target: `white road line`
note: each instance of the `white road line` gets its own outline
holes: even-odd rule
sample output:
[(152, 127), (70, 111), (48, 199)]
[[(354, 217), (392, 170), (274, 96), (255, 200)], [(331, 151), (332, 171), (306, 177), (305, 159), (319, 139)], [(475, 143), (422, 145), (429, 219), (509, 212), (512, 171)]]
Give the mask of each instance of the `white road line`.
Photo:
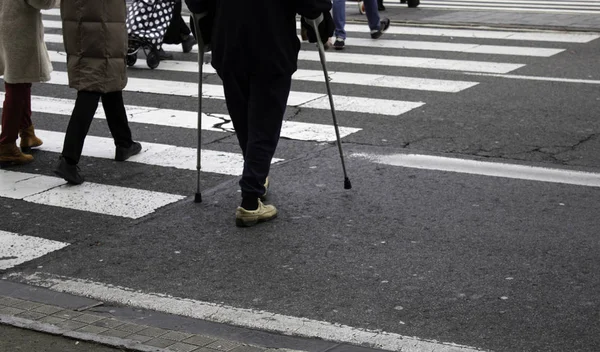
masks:
[[(342, 111), (392, 116), (398, 116), (426, 104), (423, 102), (414, 102), (397, 100), (379, 99), (349, 96), (333, 95), (336, 111)], [(129, 77), (125, 91), (192, 97), (197, 97), (198, 93), (197, 83), (136, 78)], [(291, 91), (289, 97), (287, 105), (292, 107), (309, 108), (324, 110), (331, 110), (327, 94)], [(203, 84), (203, 98), (224, 100), (225, 98), (222, 85)], [(66, 72), (60, 71), (53, 71), (51, 80), (44, 84), (68, 85), (68, 76)]]
[[(600, 38), (600, 34), (587, 32), (565, 32), (551, 31), (529, 30), (524, 29), (519, 31), (509, 30), (461, 29), (445, 27), (431, 27), (409, 26), (394, 24), (386, 33), (388, 34), (425, 36), (448, 37), (483, 39), (496, 39), (507, 40), (530, 41), (552, 42), (573, 43), (587, 43), (593, 40)], [(346, 24), (345, 30), (350, 33), (369, 33), (370, 30), (366, 24)], [(44, 20), (44, 26), (47, 28), (62, 28), (61, 21)], [(296, 27), (300, 28), (298, 22)]]
[[(195, 148), (182, 147), (141, 141), (142, 147), (140, 154), (131, 157), (126, 161), (163, 167), (172, 167), (185, 170), (196, 170), (197, 157)], [(243, 167), (243, 159), (242, 154), (202, 149), (201, 158), (201, 171), (206, 172), (236, 176), (241, 175)], [(106, 159), (114, 159), (115, 147), (113, 139), (109, 138), (93, 136), (86, 136), (82, 155), (92, 157)], [(61, 153), (63, 146), (65, 133), (35, 129), (37, 134), (45, 143), (38, 149), (50, 152)], [(273, 164), (283, 159), (273, 158)]]
[(524, 165), (489, 162), (425, 155), (405, 154), (382, 155), (358, 153), (352, 156), (366, 159), (372, 162), (389, 165), (410, 168), (452, 172), (497, 177), (555, 183), (594, 187), (600, 187), (600, 174), (570, 170), (528, 166)]
[[(431, 79), (397, 76), (329, 71), (329, 76), (331, 79), (331, 83), (335, 83), (393, 88), (430, 91), (455, 93), (477, 85), (477, 82)], [(165, 71), (198, 73), (198, 64), (194, 61), (185, 61), (169, 60), (161, 62), (160, 66), (154, 70)], [(308, 70), (298, 69), (293, 76), (293, 80), (324, 82), (323, 70)], [(51, 60), (55, 62), (64, 62), (66, 53), (60, 52), (50, 51), (49, 54)], [(142, 58), (131, 68), (146, 70), (150, 70)], [(203, 73), (216, 73), (213, 67), (209, 64), (203, 64)]]
[(503, 78), (511, 79), (530, 80), (539, 81), (560, 82), (564, 83), (587, 84), (592, 84), (596, 85), (600, 84), (600, 80), (593, 80), (577, 79), (554, 77), (545, 77), (535, 76), (515, 75), (491, 74), (469, 73), (465, 72), (465, 74), (472, 75)]
[[(332, 62), (358, 64), (364, 65), (366, 63), (372, 65), (398, 67), (409, 67), (431, 69), (452, 70), (476, 72), (499, 73), (507, 73), (525, 66), (524, 64), (503, 63), (465, 60), (452, 60), (418, 57), (391, 56), (381, 55), (359, 54), (342, 53), (330, 50), (327, 54), (327, 61)], [(299, 56), (299, 60), (320, 61), (317, 51), (310, 51), (301, 50)], [(51, 34), (45, 34), (45, 42), (62, 43), (62, 36)], [(165, 44), (164, 49), (168, 51), (173, 50), (180, 50), (169, 47)], [(197, 52), (197, 47), (191, 51)]]
[[(519, 64), (462, 60), (455, 60), (428, 58), (423, 57), (393, 56), (362, 54), (353, 54), (330, 51), (327, 54), (327, 62), (359, 64), (396, 67), (406, 67), (458, 71), (494, 73), (508, 73), (525, 66), (525, 64)], [(317, 51), (300, 51), (299, 56), (299, 60), (316, 61), (320, 61)]]
[(423, 3), (420, 7), (423, 8), (442, 8), (446, 9), (481, 10), (493, 10), (517, 12), (526, 12), (547, 13), (570, 14), (600, 14), (600, 10), (575, 10), (559, 8), (546, 8), (542, 7), (532, 8), (516, 7), (488, 6), (474, 6), (469, 4), (451, 3), (455, 5), (441, 3), (440, 5)]
[(386, 332), (355, 328), (350, 326), (284, 315), (262, 311), (239, 308), (184, 298), (175, 297), (154, 293), (145, 293), (127, 288), (90, 281), (41, 273), (29, 275), (21, 273), (7, 275), (9, 279), (24, 282), (31, 285), (47, 288), (54, 291), (83, 296), (102, 301), (115, 303), (137, 308), (146, 309), (220, 323), (279, 333), (287, 335), (322, 339), (336, 342), (367, 346), (392, 351), (415, 352), (474, 352), (482, 350), (466, 346), (423, 339)]
[[(192, 129), (197, 129), (197, 112), (140, 106), (126, 105), (129, 122)], [(334, 142), (336, 138), (333, 125), (329, 125), (290, 121), (284, 121), (282, 126), (281, 137), (294, 140), (324, 142)], [(70, 116), (74, 106), (75, 100), (38, 96), (32, 96), (32, 111), (59, 115)], [(224, 114), (202, 114), (202, 130), (233, 133), (234, 129), (229, 116)], [(346, 137), (361, 130), (360, 128), (345, 127), (339, 126), (340, 138)], [(105, 119), (104, 110), (100, 108), (94, 117)], [(5, 94), (0, 91), (0, 106), (3, 102)]]
[[(385, 48), (415, 50), (423, 50), (452, 52), (503, 55), (520, 56), (543, 57), (550, 57), (564, 51), (565, 49), (530, 47), (518, 46), (473, 44), (424, 41), (412, 41), (385, 39), (378, 40), (357, 38), (350, 37), (346, 41), (347, 45), (356, 46), (378, 48)], [(60, 21), (44, 21), (45, 28), (55, 28), (60, 25)], [(163, 45), (164, 50), (178, 52), (181, 48), (177, 45)]]
[(136, 219), (152, 213), (159, 208), (185, 198), (184, 196), (116, 186), (105, 185), (89, 182), (76, 186), (67, 185), (65, 181), (60, 178), (27, 173), (0, 170), (0, 197), (23, 200), (28, 202), (109, 215)]
[(0, 230), (0, 270), (5, 270), (26, 262), (43, 256), (54, 251), (59, 250), (69, 245), (68, 243), (61, 242), (42, 238), (17, 234)]

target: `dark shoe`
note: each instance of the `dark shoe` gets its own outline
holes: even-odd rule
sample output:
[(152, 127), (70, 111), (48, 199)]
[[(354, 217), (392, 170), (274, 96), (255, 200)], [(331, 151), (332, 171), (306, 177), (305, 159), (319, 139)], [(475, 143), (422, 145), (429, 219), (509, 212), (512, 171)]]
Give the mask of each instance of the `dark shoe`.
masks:
[(192, 51), (193, 46), (197, 44), (197, 42), (195, 38), (193, 36), (189, 35), (187, 37), (183, 39), (182, 44), (183, 51), (184, 53), (188, 53)]
[(407, 3), (407, 0), (400, 0), (401, 5), (402, 4)]
[(126, 148), (127, 147), (121, 147), (117, 146), (116, 148), (115, 159), (117, 161), (124, 161), (131, 157), (132, 156), (138, 154), (141, 150), (142, 148), (140, 143), (138, 142), (133, 142), (133, 143), (130, 147)]
[(390, 22), (389, 18), (383, 18), (380, 23), (380, 28), (377, 30), (372, 30), (371, 33), (371, 38), (374, 39), (378, 39), (384, 32), (388, 30), (390, 26)]
[(378, 11), (385, 11), (386, 9), (383, 3), (383, 0), (379, 0), (377, 1), (378, 5)]
[(158, 51), (159, 60), (171, 60), (173, 59), (173, 55), (169, 53), (165, 52), (162, 48)]
[(345, 40), (339, 37), (337, 37), (333, 45), (333, 46), (335, 49), (336, 50), (343, 50), (345, 46)]
[(55, 174), (62, 178), (70, 184), (77, 185), (84, 183), (84, 178), (79, 173), (79, 166), (75, 165), (68, 164), (66, 160), (61, 155), (60, 160), (58, 165), (54, 171)]
[(408, 0), (408, 7), (410, 8), (414, 8), (418, 7), (419, 3), (420, 5), (420, 0)]

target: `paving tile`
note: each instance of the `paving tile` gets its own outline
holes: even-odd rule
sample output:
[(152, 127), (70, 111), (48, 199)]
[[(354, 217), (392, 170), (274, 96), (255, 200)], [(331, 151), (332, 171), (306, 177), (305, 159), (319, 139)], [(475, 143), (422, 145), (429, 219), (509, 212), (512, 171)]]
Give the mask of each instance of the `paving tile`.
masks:
[(160, 338), (156, 338), (145, 342), (144, 344), (147, 345), (160, 348), (164, 348), (174, 344), (176, 342), (172, 340), (168, 340)]
[(179, 352), (190, 352), (195, 350), (198, 349), (198, 346), (184, 343), (180, 342), (178, 342), (166, 348), (166, 349), (170, 351)]
[(205, 336), (199, 335), (195, 335), (193, 336), (188, 338), (184, 340), (182, 340), (182, 342), (192, 344), (198, 346), (205, 346), (217, 341), (217, 339), (211, 338)]
[(39, 321), (43, 323), (49, 324), (56, 325), (65, 321), (67, 320), (65, 319), (53, 316), (47, 316), (45, 317), (40, 319)]
[(42, 305), (37, 307), (32, 310), (33, 311), (41, 313), (48, 315), (51, 315), (64, 310), (64, 309), (59, 307), (48, 305)]
[(87, 325), (87, 324), (79, 322), (68, 320), (66, 320), (64, 321), (54, 325), (67, 330), (74, 330), (78, 329)]
[(118, 330), (128, 332), (131, 334), (136, 333), (148, 327), (140, 325), (129, 323), (125, 323), (125, 324), (118, 326), (115, 328), (113, 329)]
[(167, 333), (169, 330), (162, 329), (153, 327), (149, 327), (147, 328), (142, 330), (137, 333), (144, 336), (154, 337), (158, 337)]
[(81, 332), (93, 334), (99, 334), (105, 331), (110, 330), (108, 328), (91, 325), (88, 325), (81, 328), (76, 330), (76, 331)]
[(15, 308), (26, 310), (30, 310), (42, 305), (41, 303), (34, 302), (21, 300), (17, 299), (14, 299), (11, 303), (6, 305)]
[(166, 339), (177, 341), (182, 341), (188, 338), (193, 336), (193, 334), (186, 333), (175, 331), (170, 331), (165, 334), (161, 336), (161, 338)]
[(130, 335), (131, 335), (131, 333), (124, 331), (123, 331), (111, 329), (109, 330), (107, 330), (99, 334), (102, 335), (109, 336), (113, 337), (124, 338)]
[(3, 296), (1, 301), (0, 302), (2, 305), (12, 307), (16, 304), (22, 303), (23, 301), (19, 299), (17, 299), (10, 297)]
[(30, 311), (25, 311), (15, 316), (22, 318), (32, 320), (38, 320), (47, 316), (47, 315), (41, 313)]
[(82, 314), (82, 315), (75, 317), (72, 318), (73, 321), (76, 321), (85, 323), (90, 324), (100, 320), (104, 319), (104, 317), (95, 315), (87, 314)]
[(219, 351), (223, 351), (228, 352), (234, 349), (235, 348), (240, 346), (240, 344), (239, 343), (222, 340), (218, 340), (204, 347)]
[(125, 323), (121, 321), (115, 319), (109, 318), (105, 318), (105, 319), (98, 321), (93, 322), (92, 325), (96, 326), (109, 328), (112, 329), (118, 327), (116, 326), (124, 325)]
[(133, 334), (128, 336), (127, 335), (127, 339), (134, 340), (139, 342), (144, 343), (152, 339), (152, 337), (137, 334)]
[(7, 315), (16, 315), (26, 311), (25, 310), (17, 308), (5, 306), (1, 306), (3, 307), (0, 307), (0, 314)]
[(84, 314), (82, 313), (70, 310), (62, 310), (53, 314), (52, 315), (60, 318), (67, 319), (71, 319), (78, 316)]

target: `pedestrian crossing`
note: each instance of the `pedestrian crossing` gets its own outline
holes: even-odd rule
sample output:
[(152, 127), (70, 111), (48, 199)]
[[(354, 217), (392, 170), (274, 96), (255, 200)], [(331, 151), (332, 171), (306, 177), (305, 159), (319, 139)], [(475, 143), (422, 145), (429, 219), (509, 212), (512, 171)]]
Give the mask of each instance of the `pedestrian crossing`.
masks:
[[(569, 14), (600, 14), (600, 3), (596, 0), (576, 0), (572, 1), (556, 0), (454, 0), (421, 0), (419, 8), (449, 9), (454, 10), (478, 10), (501, 11), (526, 12), (552, 13)], [(393, 7), (406, 6), (406, 4), (400, 4), (398, 0), (386, 0), (383, 5)]]
[[(508, 74), (527, 66), (533, 60), (544, 60), (563, 53), (571, 45), (585, 44), (600, 37), (593, 33), (567, 33), (536, 31), (508, 31), (473, 29), (432, 28), (412, 26), (393, 27), (388, 32), (389, 36), (376, 41), (368, 39), (368, 26), (348, 24), (346, 28), (350, 34), (346, 44), (361, 49), (356, 51), (328, 51), (326, 55), (336, 110), (357, 118), (349, 125), (340, 120), (340, 138), (358, 138), (381, 119), (401, 119), (404, 115), (421, 108), (432, 101), (404, 100), (402, 91), (428, 92), (428, 97), (447, 94), (457, 94), (477, 87), (480, 82), (472, 74), (467, 81), (459, 76), (432, 78), (449, 72), (476, 74)], [(0, 198), (125, 219), (140, 219), (168, 205), (185, 199), (187, 195), (89, 182), (76, 186), (69, 186), (62, 179), (44, 175), (50, 172), (21, 172), (17, 168), (0, 170)], [(196, 99), (198, 95), (196, 55), (190, 55), (189, 59), (164, 61), (152, 72), (142, 60), (128, 70), (129, 80), (125, 90), (146, 98), (126, 106), (129, 121), (145, 128), (158, 130), (177, 128), (190, 131), (198, 128), (197, 112), (171, 104), (153, 103), (155, 97), (175, 97)], [(327, 115), (330, 108), (323, 81), (323, 71), (319, 69), (319, 56), (313, 45), (304, 44), (299, 54), (299, 68), (292, 79), (301, 89), (294, 89), (290, 94), (288, 108), (300, 109), (310, 115), (315, 113)], [(139, 164), (158, 169), (196, 171), (196, 149), (174, 142), (164, 143), (141, 139), (143, 151), (127, 161), (123, 165)], [(44, 11), (45, 40), (49, 48), (49, 55), (55, 66), (51, 81), (43, 84), (44, 87), (66, 90), (68, 82), (58, 9)], [(301, 115), (283, 122), (281, 137), (296, 142), (315, 143), (332, 143), (336, 140), (333, 126), (329, 123), (306, 120)], [(222, 106), (212, 111), (203, 111), (200, 129), (224, 136), (232, 136), (234, 132), (230, 117), (225, 113), (223, 88), (220, 84), (203, 83), (202, 98), (215, 103), (208, 107)], [(202, 172), (236, 178), (241, 174), (243, 159), (240, 153), (202, 148)], [(32, 96), (32, 112), (51, 116), (67, 121), (72, 112), (74, 101), (63, 96), (50, 94)], [(90, 135), (86, 139), (83, 156), (108, 161), (114, 158), (114, 144), (111, 138)], [(62, 149), (64, 130), (35, 129), (44, 142), (39, 150), (57, 155)], [(373, 87), (392, 90), (391, 98), (374, 97), (370, 92)], [(0, 232), (0, 245), (14, 240), (18, 234)], [(208, 64), (203, 67), (204, 74), (215, 75), (214, 69)], [(151, 78), (153, 73), (169, 74), (169, 79)], [(166, 51), (180, 52), (179, 46), (164, 45)], [(345, 91), (352, 87), (353, 94), (334, 94), (338, 91)], [(104, 119), (104, 112), (99, 108), (95, 118)], [(425, 0), (420, 6), (434, 5), (434, 1)], [(273, 159), (274, 164), (284, 162), (283, 157)], [(465, 59), (455, 58), (461, 54), (473, 55)], [(5, 269), (21, 263), (16, 262), (0, 268)], [(4, 102), (4, 93), (0, 92), (0, 103)], [(454, 38), (453, 42), (443, 41), (448, 37)], [(382, 159), (368, 157), (378, 163)]]

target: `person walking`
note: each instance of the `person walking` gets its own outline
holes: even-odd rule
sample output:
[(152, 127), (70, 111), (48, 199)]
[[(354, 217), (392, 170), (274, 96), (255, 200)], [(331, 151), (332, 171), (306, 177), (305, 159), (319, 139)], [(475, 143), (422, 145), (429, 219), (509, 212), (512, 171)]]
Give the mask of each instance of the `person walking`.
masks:
[[(364, 0), (364, 5), (371, 37), (373, 39), (377, 39), (390, 27), (390, 20), (387, 18), (381, 18), (378, 9), (377, 0)], [(346, 21), (346, 0), (333, 0), (333, 19), (335, 26), (335, 30), (334, 34), (336, 38), (333, 44), (334, 49), (339, 50), (344, 49), (346, 37), (345, 25)]]
[(70, 87), (77, 90), (77, 99), (67, 129), (59, 162), (54, 172), (71, 184), (80, 184), (84, 182), (77, 165), (80, 159), (85, 139), (101, 98), (108, 125), (116, 146), (115, 161), (124, 161), (141, 151), (141, 144), (133, 141), (127, 118), (122, 92), (127, 83), (126, 66), (126, 58), (128, 43), (126, 24), (126, 0), (61, 0), (60, 9), (63, 31), (64, 44), (67, 55), (67, 68)]
[(194, 13), (208, 13), (208, 18), (214, 21), (210, 43), (212, 50), (212, 64), (222, 81), (227, 106), (244, 159), (242, 176), (239, 182), (242, 195), (241, 205), (236, 208), (236, 225), (242, 227), (252, 226), (260, 222), (271, 220), (277, 216), (277, 208), (272, 205), (264, 205), (261, 200), (267, 192), (270, 167), (279, 139), (283, 119), (291, 86), (292, 74), (296, 71), (300, 44), (296, 29), (296, 14), (313, 19), (323, 14), (324, 20), (319, 27), (322, 40), (326, 41), (333, 33), (333, 25), (330, 13), (331, 0), (186, 0), (188, 8)]
[[(5, 94), (2, 112), (2, 129), (0, 133), (0, 165), (16, 165), (28, 163), (34, 160), (32, 155), (23, 153), (32, 148), (41, 146), (43, 142), (35, 135), (34, 128), (31, 118), (31, 89), (32, 83), (49, 81), (52, 67), (43, 37), (44, 31), (40, 10), (56, 7), (56, 0), (24, 0), (22, 1), (0, 1), (0, 76), (4, 76)], [(17, 137), (21, 137), (20, 144), (21, 150), (16, 146)]]
[[(183, 53), (189, 53), (197, 42), (190, 29), (187, 25), (181, 14), (182, 10), (182, 0), (175, 0), (172, 18), (163, 40), (163, 43), (168, 44), (181, 44)], [(162, 60), (168, 60), (173, 59), (173, 55), (164, 51), (161, 46), (159, 53), (159, 58)]]

